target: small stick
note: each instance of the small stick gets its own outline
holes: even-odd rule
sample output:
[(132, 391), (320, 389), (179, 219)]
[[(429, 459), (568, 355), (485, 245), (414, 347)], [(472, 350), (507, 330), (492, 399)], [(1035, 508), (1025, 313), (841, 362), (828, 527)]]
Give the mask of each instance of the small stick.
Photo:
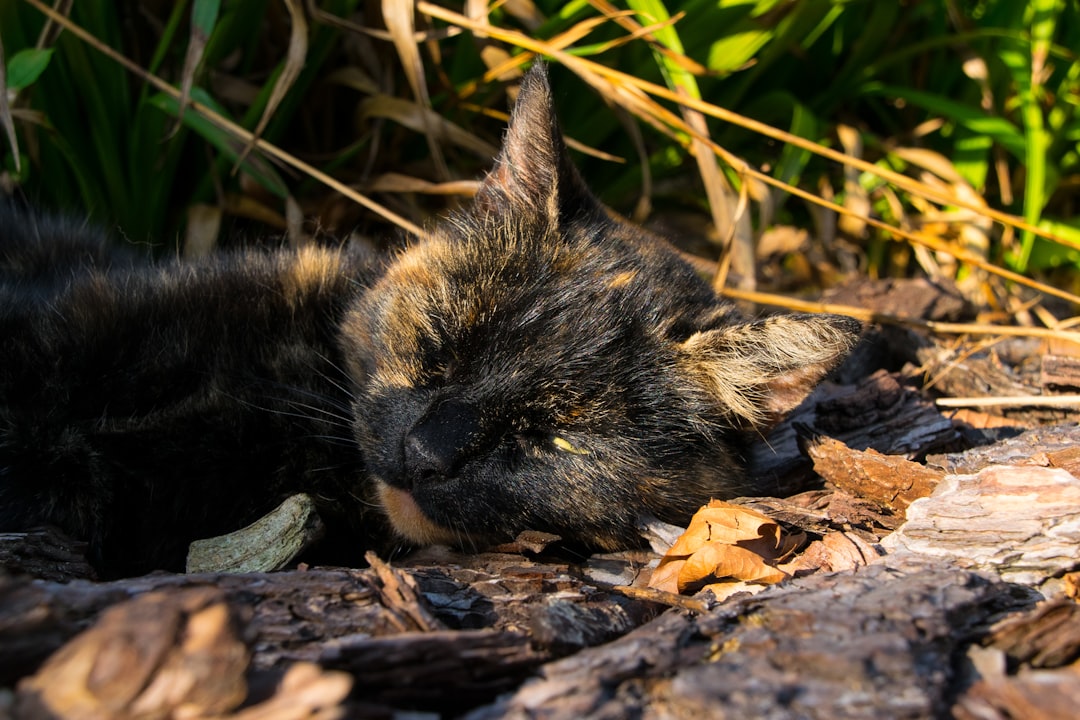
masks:
[(1047, 396), (1037, 395), (958, 398), (939, 398), (934, 402), (938, 407), (977, 407), (1000, 406), (1024, 406), (1063, 407), (1076, 406), (1080, 405), (1080, 394), (1048, 395)]
[(698, 599), (651, 588), (618, 585), (610, 587), (612, 590), (633, 599), (643, 600), (683, 609), (698, 613), (707, 613), (711, 608), (711, 603)]

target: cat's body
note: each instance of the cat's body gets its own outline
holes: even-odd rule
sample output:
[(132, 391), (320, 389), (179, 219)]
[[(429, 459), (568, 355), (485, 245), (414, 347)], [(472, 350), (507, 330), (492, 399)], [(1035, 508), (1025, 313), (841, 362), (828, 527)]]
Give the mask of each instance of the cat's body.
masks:
[[(502, 153), (471, 207), (432, 229), (430, 235), (378, 270), (345, 251), (321, 249), (223, 256), (200, 264), (109, 268), (96, 238), (83, 230), (10, 214), (0, 217), (0, 338), (0, 532), (49, 521), (91, 541), (95, 562), (109, 575), (179, 567), (189, 540), (235, 530), (298, 490), (314, 496), (334, 542), (359, 554), (362, 545), (400, 534), (410, 541), (471, 544), (511, 538), (523, 529), (547, 530), (589, 546), (611, 548), (635, 543), (635, 521), (645, 513), (678, 522), (708, 499), (757, 491), (741, 468), (748, 439), (793, 407), (852, 346), (858, 325), (842, 318), (805, 316), (746, 323), (661, 241), (605, 215), (569, 163), (553, 115), (545, 74), (536, 69), (525, 78)], [(87, 259), (46, 265), (24, 260), (59, 240)]]
[[(7, 283), (0, 293), (0, 334), (4, 343), (0, 365), (0, 527), (11, 529), (50, 521), (91, 542), (95, 563), (111, 573), (128, 574), (158, 567), (181, 568), (190, 539), (226, 533), (259, 517), (291, 491), (335, 500), (319, 509), (333, 526), (342, 499), (362, 485), (363, 465), (349, 431), (349, 379), (343, 374), (335, 327), (372, 273), (343, 251), (319, 249), (223, 255), (206, 262), (109, 267), (92, 253), (100, 241), (86, 230), (8, 211), (0, 219), (8, 269), (17, 248), (23, 258), (35, 255), (37, 243), (70, 240), (71, 273), (26, 284)], [(84, 242), (87, 266), (79, 268), (76, 239)]]

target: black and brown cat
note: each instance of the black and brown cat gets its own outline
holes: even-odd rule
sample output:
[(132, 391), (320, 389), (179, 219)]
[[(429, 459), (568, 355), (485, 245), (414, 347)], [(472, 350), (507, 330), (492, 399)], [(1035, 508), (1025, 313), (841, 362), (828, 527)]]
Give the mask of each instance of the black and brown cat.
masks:
[(446, 542), (472, 547), (536, 528), (597, 549), (638, 544), (634, 522), (645, 513), (680, 522), (707, 499), (758, 492), (742, 465), (749, 442), (799, 402), (851, 349), (860, 326), (837, 316), (779, 316), (749, 322), (715, 293), (662, 240), (606, 214), (571, 165), (556, 121), (545, 70), (538, 66), (525, 76), (500, 155), (471, 205), (431, 228), (427, 236), (380, 266), (343, 247), (222, 254), (206, 261), (148, 266), (112, 260), (105, 239), (87, 228), (9, 209), (0, 220), (0, 531), (50, 523), (90, 542), (93, 561), (106, 576), (181, 568), (189, 541), (236, 530), (298, 490), (312, 494), (328, 527), (327, 545), (356, 554), (401, 538), (418, 544)]

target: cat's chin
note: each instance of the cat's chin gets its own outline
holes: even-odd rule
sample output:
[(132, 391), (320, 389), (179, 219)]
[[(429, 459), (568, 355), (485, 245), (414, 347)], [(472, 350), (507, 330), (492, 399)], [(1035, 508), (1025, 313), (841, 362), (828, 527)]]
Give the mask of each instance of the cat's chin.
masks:
[(410, 541), (422, 545), (444, 544), (457, 545), (464, 539), (462, 534), (436, 524), (422, 511), (410, 492), (390, 485), (380, 480), (376, 480), (377, 495), (381, 505), (395, 531)]

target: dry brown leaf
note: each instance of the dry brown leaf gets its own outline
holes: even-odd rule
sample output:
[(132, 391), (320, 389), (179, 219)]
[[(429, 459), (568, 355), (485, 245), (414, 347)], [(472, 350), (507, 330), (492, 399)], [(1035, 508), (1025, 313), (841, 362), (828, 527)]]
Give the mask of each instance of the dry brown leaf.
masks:
[(276, 691), (269, 699), (228, 716), (232, 720), (328, 720), (347, 717), (347, 713), (341, 705), (351, 689), (353, 679), (345, 672), (329, 670), (324, 670), (314, 663), (298, 662), (289, 666)]
[(778, 565), (780, 569), (793, 576), (800, 576), (818, 572), (843, 571), (866, 565), (878, 556), (878, 552), (866, 541), (849, 532), (834, 531), (827, 533), (822, 539), (812, 543), (792, 561)]
[(668, 557), (689, 556), (708, 543), (713, 542), (732, 544), (757, 540), (763, 537), (763, 528), (769, 533), (768, 525), (780, 531), (772, 520), (762, 514), (750, 509), (713, 500), (695, 514), (686, 530), (667, 553)]
[(414, 3), (410, 0), (384, 0), (381, 4), (383, 19), (405, 71), (407, 80), (415, 98), (423, 104), (428, 105), (428, 96), (422, 61), (415, 36)]
[(251, 138), (238, 158), (235, 167), (239, 167), (253, 147), (272, 117), (278, 106), (301, 73), (305, 63), (308, 49), (308, 24), (300, 0), (284, 0), (290, 16), (291, 29), (285, 62), (279, 75), (275, 82), (270, 96)]
[(757, 241), (756, 256), (760, 261), (773, 256), (802, 252), (810, 243), (810, 233), (806, 229), (788, 225), (778, 225), (765, 230)]
[(216, 245), (220, 230), (223, 212), (220, 206), (206, 204), (196, 204), (189, 207), (187, 213), (187, 221), (183, 246), (183, 255), (187, 260), (207, 256), (213, 251)]
[(422, 60), (415, 36), (415, 6), (413, 0), (382, 0), (381, 6), (384, 22), (400, 58), (417, 105), (427, 111), (420, 114), (421, 125), (419, 129), (427, 137), (430, 154), (439, 178), (444, 180), (449, 179), (450, 174), (436, 135), (436, 124), (431, 116), (439, 117), (432, 112)]
[(678, 578), (682, 568), (686, 563), (686, 559), (675, 559), (669, 561), (665, 558), (661, 563), (653, 572), (649, 580), (648, 587), (670, 593), (675, 594), (679, 594), (679, 587)]
[(1065, 596), (1074, 600), (1080, 600), (1080, 572), (1072, 572), (1064, 574), (1063, 579), (1063, 591)]
[(254, 220), (274, 228), (285, 230), (287, 226), (287, 220), (280, 212), (250, 195), (235, 193), (226, 193), (224, 200), (224, 210), (229, 214)]
[(966, 182), (950, 160), (941, 154), (929, 149), (916, 147), (893, 147), (891, 152), (907, 163), (925, 169), (950, 184), (966, 184)]
[(502, 9), (510, 15), (514, 17), (531, 32), (535, 32), (548, 20), (540, 11), (531, 0), (505, 0), (501, 5)]
[(765, 589), (767, 585), (746, 581), (726, 581), (708, 584), (701, 588), (702, 591), (710, 591), (714, 597), (714, 602), (721, 602), (736, 594), (742, 593), (755, 594)]
[(291, 194), (285, 197), (286, 236), (289, 244), (293, 248), (302, 247), (309, 244), (314, 240), (304, 230), (304, 213), (297, 200)]
[(788, 577), (787, 573), (767, 564), (765, 558), (754, 551), (735, 545), (714, 542), (707, 544), (688, 558), (679, 573), (678, 581), (680, 590), (685, 590), (692, 587), (708, 578), (734, 578), (766, 584), (774, 584)]
[(1070, 473), (1076, 477), (1080, 478), (1080, 447), (1071, 447), (1069, 448), (1047, 453), (1047, 459), (1049, 466), (1063, 469)]
[(389, 119), (418, 132), (426, 133), (433, 138), (446, 140), (474, 153), (487, 161), (497, 153), (497, 148), (439, 115), (429, 107), (405, 99), (384, 95), (375, 95), (361, 104), (361, 118), (377, 117)]
[(335, 84), (350, 88), (366, 95), (377, 95), (380, 91), (379, 85), (370, 75), (360, 68), (354, 65), (337, 68), (324, 78), (324, 82)]
[[(1056, 337), (1052, 336), (1045, 339), (1043, 348), (1040, 349), (1040, 353), (1050, 355), (1057, 355), (1069, 357), (1080, 357), (1080, 344), (1070, 341), (1064, 337)], [(1065, 336), (1065, 323), (1060, 323), (1061, 334)]]
[(370, 193), (379, 192), (413, 192), (434, 195), (455, 195), (470, 196), (475, 195), (479, 187), (479, 181), (473, 180), (462, 180), (439, 183), (434, 183), (424, 179), (398, 173), (388, 172), (374, 178), (364, 186), (366, 191)]
[[(844, 186), (845, 194), (843, 205), (852, 213), (842, 215), (837, 222), (840, 231), (854, 238), (862, 238), (866, 229), (865, 219), (870, 213), (870, 200), (859, 181), (860, 171), (852, 165), (844, 165)], [(861, 137), (857, 129), (842, 124), (837, 127), (837, 134), (845, 154), (853, 158), (861, 160), (863, 155), (863, 146)]]
[(686, 530), (672, 546), (653, 573), (648, 586), (670, 592), (683, 592), (695, 590), (710, 582), (727, 578), (759, 584), (773, 584), (789, 576), (775, 566), (777, 560), (789, 556), (802, 541), (801, 536), (786, 536), (775, 521), (755, 510), (713, 499), (695, 514)]
[(952, 421), (954, 425), (965, 426), (978, 429), (987, 429), (1003, 427), (1027, 429), (1035, 426), (1032, 422), (1015, 418), (992, 414), (969, 408), (957, 408), (947, 413), (947, 417)]

